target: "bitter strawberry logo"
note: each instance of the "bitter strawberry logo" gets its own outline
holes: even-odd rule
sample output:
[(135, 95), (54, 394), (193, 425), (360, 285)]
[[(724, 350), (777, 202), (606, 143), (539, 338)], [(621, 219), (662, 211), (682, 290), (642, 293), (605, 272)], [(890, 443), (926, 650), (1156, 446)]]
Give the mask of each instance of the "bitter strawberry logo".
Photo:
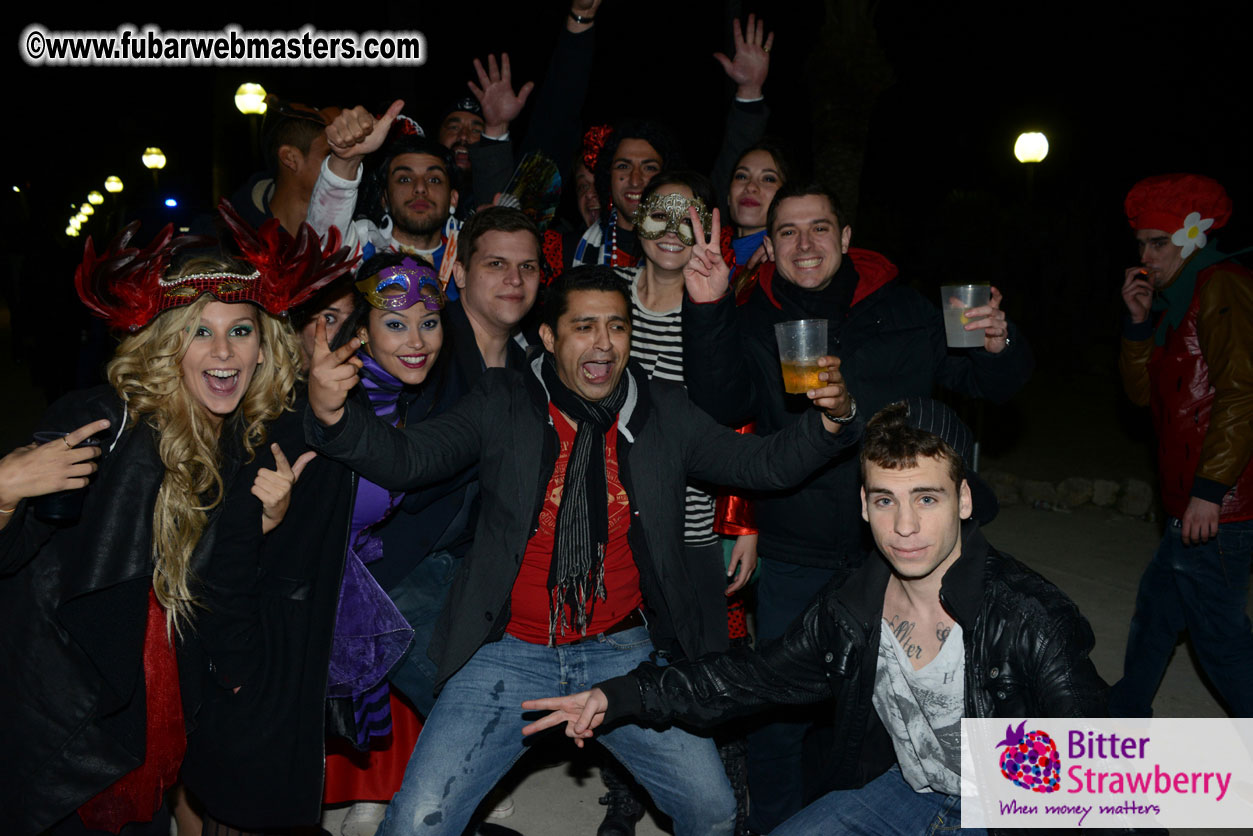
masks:
[(1005, 739), (996, 745), (1005, 747), (1000, 754), (1000, 766), (1003, 776), (1016, 785), (1033, 792), (1050, 793), (1059, 790), (1060, 772), (1060, 760), (1056, 744), (1046, 732), (1039, 730), (1025, 732), (1026, 720), (1016, 728), (1007, 726)]

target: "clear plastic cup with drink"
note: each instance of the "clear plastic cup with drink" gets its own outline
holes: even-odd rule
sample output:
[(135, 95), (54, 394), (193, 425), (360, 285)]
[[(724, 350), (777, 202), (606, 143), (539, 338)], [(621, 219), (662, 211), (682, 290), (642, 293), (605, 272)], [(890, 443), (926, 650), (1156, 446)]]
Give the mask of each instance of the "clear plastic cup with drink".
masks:
[(965, 325), (972, 321), (966, 315), (966, 310), (987, 305), (990, 301), (991, 287), (987, 284), (966, 284), (941, 286), (941, 306), (943, 311), (947, 346), (955, 348), (981, 347), (986, 343), (983, 329), (965, 331)]
[(826, 384), (817, 377), (822, 370), (817, 360), (828, 353), (827, 333), (828, 321), (824, 319), (806, 319), (779, 323), (775, 327), (785, 391), (790, 394), (803, 394)]

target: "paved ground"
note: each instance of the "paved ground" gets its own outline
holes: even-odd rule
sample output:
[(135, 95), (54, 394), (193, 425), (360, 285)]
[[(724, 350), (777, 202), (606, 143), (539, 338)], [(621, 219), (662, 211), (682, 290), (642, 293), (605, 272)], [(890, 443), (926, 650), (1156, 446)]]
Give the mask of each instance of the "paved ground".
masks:
[[(987, 531), (990, 541), (1037, 569), (1073, 597), (1092, 623), (1098, 641), (1092, 658), (1101, 674), (1111, 681), (1118, 678), (1137, 580), (1158, 539), (1158, 524), (1092, 508), (1066, 513), (1009, 506)], [(1107, 373), (1059, 379), (1037, 377), (1012, 409), (991, 414), (998, 439), (989, 441), (985, 463), (1023, 477), (1056, 480), (1071, 475), (1120, 479), (1130, 476), (1150, 478), (1151, 459), (1140, 424), (1145, 416), (1124, 407), (1115, 396), (1117, 382)], [(516, 813), (501, 822), (529, 836), (570, 836), (594, 833), (603, 811), (596, 801), (603, 790), (591, 758), (561, 740), (523, 760), (507, 780), (514, 786)], [(1171, 663), (1154, 708), (1160, 716), (1221, 716), (1222, 709), (1202, 682), (1190, 653), (1181, 645)], [(45, 405), (40, 395), (31, 387), (26, 369), (9, 361), (5, 350), (0, 361), (0, 384), (8, 397), (0, 437), (4, 451), (23, 441)], [(643, 836), (668, 833), (650, 816), (636, 831)], [(7, 346), (7, 313), (0, 305), (0, 346)]]

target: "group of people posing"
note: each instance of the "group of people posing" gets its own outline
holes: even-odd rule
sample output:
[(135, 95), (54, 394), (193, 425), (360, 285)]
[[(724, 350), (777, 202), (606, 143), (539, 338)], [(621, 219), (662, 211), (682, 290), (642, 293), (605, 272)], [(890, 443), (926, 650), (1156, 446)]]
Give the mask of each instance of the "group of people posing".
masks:
[[(647, 794), (681, 834), (911, 833), (960, 827), (960, 718), (1107, 716), (1109, 691), (1088, 657), (1094, 635), (1072, 601), (1031, 569), (991, 547), (979, 528), (997, 515), (996, 497), (972, 470), (973, 434), (934, 394), (936, 388), (1002, 402), (1024, 385), (1034, 365), (1027, 341), (1002, 312), (1000, 293), (965, 314), (983, 347), (947, 349), (940, 310), (905, 283), (885, 256), (851, 246), (852, 228), (835, 192), (800, 175), (780, 145), (762, 138), (767, 113), (760, 94), (772, 41), (759, 20), (735, 25), (735, 56), (717, 56), (738, 88), (713, 178), (685, 168), (678, 143), (664, 126), (636, 120), (582, 131), (578, 122), (598, 0), (575, 0), (518, 157), (525, 172), (546, 157), (577, 196), (570, 219), (551, 220), (551, 193), (513, 187), (510, 126), (532, 91), (513, 88), (507, 58), (475, 64), (479, 83), (442, 113), (435, 140), (393, 106), (383, 114), (283, 104), (267, 132), (274, 177), (256, 179), (219, 210), (223, 244), (164, 230), (145, 246), (131, 245), (134, 228), (99, 252), (90, 240), (74, 280), (82, 301), (122, 335), (104, 385), (54, 403), (31, 444), (0, 459), (0, 611), (7, 687), (0, 708), (11, 731), (0, 794), (19, 833), (163, 833), (172, 807), (198, 810), (205, 834), (265, 833), (318, 823), (324, 803), (357, 802), (342, 832), (463, 834), (480, 811), (511, 803), (489, 794), (537, 734), (558, 725), (581, 746), (593, 737), (607, 749), (604, 836), (633, 832)], [(1176, 476), (1183, 547), (1223, 541), (1214, 562), (1249, 562), (1249, 359), (1220, 353), (1252, 332), (1249, 272), (1204, 246), (1213, 181), (1176, 174), (1139, 183), (1127, 202), (1148, 272), (1128, 271), (1128, 372), (1172, 416), (1193, 408), (1155, 379), (1187, 367), (1208, 415)], [(1166, 555), (1141, 587), (1120, 711), (1146, 713), (1177, 632), (1192, 619), (1181, 566)], [(826, 319), (829, 343), (818, 382), (803, 395), (784, 391), (773, 326), (797, 319)], [(1249, 700), (1249, 670), (1204, 664), (1235, 711)], [(1228, 639), (1253, 644), (1240, 593), (1231, 590)], [(755, 644), (749, 641), (741, 590), (755, 577)], [(805, 756), (814, 716), (829, 720), (817, 762)], [(1179, 348), (1180, 332), (1199, 333), (1199, 353)]]

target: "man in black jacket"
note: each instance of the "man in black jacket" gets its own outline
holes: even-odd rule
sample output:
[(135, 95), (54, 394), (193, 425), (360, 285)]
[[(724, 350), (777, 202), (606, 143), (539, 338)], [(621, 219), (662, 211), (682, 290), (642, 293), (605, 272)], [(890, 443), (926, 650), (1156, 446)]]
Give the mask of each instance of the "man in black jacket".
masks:
[(680, 720), (706, 726), (774, 704), (800, 704), (835, 699), (838, 755), (833, 782), (837, 788), (771, 831), (775, 836), (849, 832), (919, 833), (960, 827), (960, 721), (961, 717), (1104, 716), (1107, 690), (1088, 657), (1094, 639), (1088, 623), (1065, 594), (1026, 567), (991, 548), (970, 517), (988, 491), (974, 476), (964, 474), (972, 445), (970, 432), (946, 406), (924, 398), (912, 398), (884, 409), (868, 423), (861, 459), (861, 508), (882, 559), (872, 558), (858, 568), (841, 570), (782, 637), (757, 651), (738, 650), (664, 668), (647, 665), (580, 695), (523, 702), (523, 708), (554, 711), (523, 731), (528, 734), (564, 722), (580, 746), (596, 727), (633, 714), (654, 725)]
[[(477, 461), (484, 502), (473, 544), (458, 574), (431, 646), (442, 688), (384, 824), (384, 832), (459, 834), (481, 798), (523, 752), (519, 701), (539, 687), (572, 691), (629, 671), (657, 650), (698, 658), (713, 640), (696, 614), (709, 605), (691, 597), (712, 588), (702, 573), (722, 572), (722, 566), (689, 565), (682, 553), (683, 488), (690, 477), (769, 491), (800, 482), (816, 465), (855, 444), (858, 426), (834, 358), (824, 358), (826, 384), (811, 392), (816, 411), (773, 439), (746, 437), (719, 426), (692, 405), (681, 389), (627, 369), (631, 320), (627, 286), (608, 268), (588, 267), (568, 272), (552, 287), (540, 333), (546, 351), (523, 373), (489, 368), (472, 391), (447, 413), (402, 430), (390, 427), (344, 397), (356, 382), (352, 342), (335, 353), (321, 346), (312, 366), (306, 430), (313, 446), (386, 489), (404, 490), (448, 476)], [(677, 834), (730, 834), (735, 801), (712, 742), (679, 730), (655, 731), (632, 726), (608, 736), (605, 743), (673, 818)]]
[[(993, 288), (991, 304), (968, 311), (969, 330), (983, 329), (984, 348), (947, 350), (940, 310), (897, 278), (897, 268), (880, 254), (850, 247), (851, 231), (835, 194), (821, 185), (797, 183), (780, 188), (768, 212), (766, 248), (772, 263), (763, 265), (758, 286), (739, 309), (725, 284), (689, 284), (683, 314), (687, 386), (694, 402), (721, 423), (734, 427), (754, 419), (759, 433), (771, 434), (793, 423), (803, 412), (803, 398), (784, 393), (773, 325), (790, 320), (817, 318), (828, 320), (828, 354), (842, 358), (841, 371), (866, 415), (909, 395), (930, 396), (937, 385), (972, 396), (1003, 402), (1027, 380), (1033, 363), (1030, 351), (1000, 310), (1000, 293)], [(859, 481), (856, 457), (848, 456), (829, 463), (799, 488), (762, 497), (754, 503), (759, 532), (758, 641), (779, 637), (836, 570), (856, 562), (868, 546), (856, 511)], [(765, 833), (805, 805), (807, 776), (801, 762), (802, 741), (809, 726), (790, 711), (785, 722), (774, 722), (749, 734), (749, 785), (754, 800), (749, 826)], [(981, 522), (989, 521), (995, 509), (991, 506), (979, 509)]]

